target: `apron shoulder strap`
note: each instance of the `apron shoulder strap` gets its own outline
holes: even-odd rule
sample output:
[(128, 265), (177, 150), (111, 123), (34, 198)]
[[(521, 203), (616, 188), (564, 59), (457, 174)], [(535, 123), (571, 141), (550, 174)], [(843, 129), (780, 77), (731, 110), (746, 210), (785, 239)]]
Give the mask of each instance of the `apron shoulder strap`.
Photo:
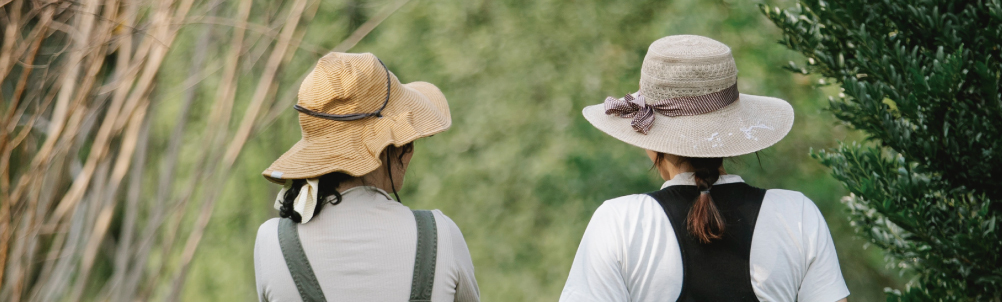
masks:
[(411, 302), (426, 301), (431, 301), (432, 291), (434, 280), (437, 257), (437, 227), (434, 215), (430, 210), (413, 210), (417, 227), (417, 241), (415, 261), (410, 298)]
[[(423, 301), (431, 301), (437, 257), (437, 227), (433, 212), (426, 210), (413, 210), (418, 232), (414, 270), (410, 297), (410, 301), (418, 302)], [(285, 260), (294, 282), (303, 300), (307, 302), (317, 302), (326, 301), (324, 294), (302, 247), (298, 232), (298, 224), (287, 218), (282, 218), (279, 223), (278, 230), (279, 243)]]
[(301, 298), (306, 302), (319, 302), (326, 301), (324, 294), (302, 247), (298, 232), (298, 224), (287, 218), (281, 218), (279, 223), (278, 230), (279, 243), (285, 260)]

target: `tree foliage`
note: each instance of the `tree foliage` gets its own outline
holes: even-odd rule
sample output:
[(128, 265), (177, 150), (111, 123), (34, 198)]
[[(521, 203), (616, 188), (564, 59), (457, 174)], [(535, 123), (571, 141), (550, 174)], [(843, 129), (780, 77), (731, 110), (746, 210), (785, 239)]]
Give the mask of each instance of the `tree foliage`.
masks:
[(807, 56), (807, 63), (800, 66), (791, 62), (787, 69), (803, 73), (818, 73), (842, 86), (842, 93), (829, 99), (831, 112), (840, 120), (867, 133), (873, 144), (845, 143), (834, 149), (816, 152), (813, 156), (832, 169), (832, 174), (853, 193), (844, 199), (857, 232), (888, 252), (896, 266), (916, 272), (918, 276), (905, 291), (889, 291), (889, 300), (999, 301), (1002, 290), (1002, 233), (998, 229), (1002, 212), (1002, 188), (995, 177), (1002, 177), (1002, 98), (999, 87), (1002, 70), (1002, 5), (999, 0), (973, 1), (920, 0), (898, 1), (847, 0), (843, 1), (803, 0), (788, 10), (761, 5), (765, 15), (785, 33), (780, 43)]

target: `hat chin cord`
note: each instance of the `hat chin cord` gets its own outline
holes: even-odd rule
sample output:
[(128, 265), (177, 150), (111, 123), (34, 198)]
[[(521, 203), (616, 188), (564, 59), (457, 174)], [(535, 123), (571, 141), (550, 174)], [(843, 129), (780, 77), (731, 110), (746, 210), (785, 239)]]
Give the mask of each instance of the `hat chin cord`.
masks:
[(387, 173), (390, 180), (391, 185), (391, 189), (398, 202), (402, 203), (402, 202), (396, 190), (392, 175), (391, 166), (390, 156), (389, 152), (385, 152), (386, 154), (386, 161)]

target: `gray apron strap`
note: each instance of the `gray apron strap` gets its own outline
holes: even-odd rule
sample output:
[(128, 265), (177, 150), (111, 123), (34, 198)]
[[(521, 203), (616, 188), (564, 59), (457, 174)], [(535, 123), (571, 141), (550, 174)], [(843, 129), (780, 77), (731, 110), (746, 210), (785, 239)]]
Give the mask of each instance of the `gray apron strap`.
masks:
[(416, 220), (418, 235), (414, 270), (410, 298), (410, 302), (427, 301), (431, 301), (437, 257), (437, 227), (433, 212), (426, 210), (412, 210)]
[[(426, 210), (413, 210), (418, 232), (414, 271), (410, 297), (410, 301), (416, 302), (431, 301), (437, 257), (437, 227), (433, 212)], [(278, 232), (280, 246), (290, 272), (303, 301), (309, 302), (318, 301), (326, 301), (324, 295), (306, 256), (300, 241), (298, 231), (298, 224), (287, 218), (282, 218), (279, 223)]]
[(278, 227), (278, 236), (281, 249), (287, 265), (301, 297), (304, 302), (317, 302), (326, 301), (324, 294), (302, 247), (298, 232), (298, 224), (287, 218), (281, 218)]

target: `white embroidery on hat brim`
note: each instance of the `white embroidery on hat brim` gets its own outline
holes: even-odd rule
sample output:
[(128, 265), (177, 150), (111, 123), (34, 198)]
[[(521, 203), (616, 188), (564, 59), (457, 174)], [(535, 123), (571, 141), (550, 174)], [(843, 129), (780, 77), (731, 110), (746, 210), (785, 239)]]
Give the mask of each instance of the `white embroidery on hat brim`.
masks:
[(776, 130), (772, 127), (764, 124), (760, 121), (757, 121), (755, 125), (750, 126), (746, 127), (741, 127), (738, 129), (745, 134), (746, 138), (757, 141), (758, 139), (754, 134), (757, 129)]

